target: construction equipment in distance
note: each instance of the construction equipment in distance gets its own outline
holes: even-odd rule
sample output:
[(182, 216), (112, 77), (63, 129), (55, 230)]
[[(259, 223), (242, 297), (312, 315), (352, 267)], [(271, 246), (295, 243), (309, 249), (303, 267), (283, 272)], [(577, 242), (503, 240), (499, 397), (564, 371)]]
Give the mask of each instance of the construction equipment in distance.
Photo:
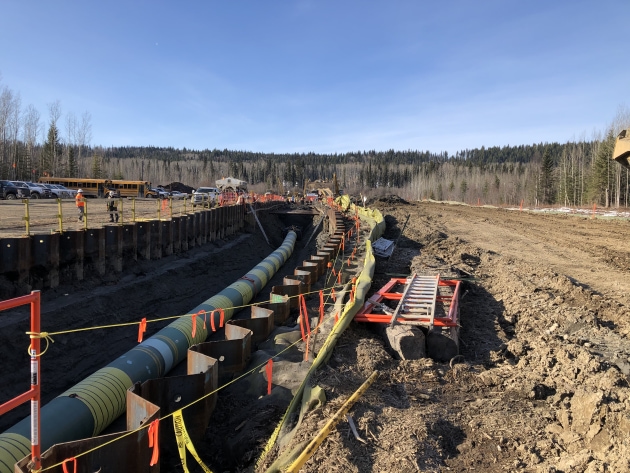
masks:
[(623, 167), (629, 168), (630, 166), (629, 162), (630, 154), (630, 129), (623, 129), (619, 134), (616, 140), (615, 147), (613, 153), (613, 159), (620, 163)]
[(224, 178), (216, 180), (216, 187), (220, 189), (222, 192), (229, 191), (237, 192), (242, 191), (247, 192), (247, 182), (233, 177), (227, 177), (229, 178)]

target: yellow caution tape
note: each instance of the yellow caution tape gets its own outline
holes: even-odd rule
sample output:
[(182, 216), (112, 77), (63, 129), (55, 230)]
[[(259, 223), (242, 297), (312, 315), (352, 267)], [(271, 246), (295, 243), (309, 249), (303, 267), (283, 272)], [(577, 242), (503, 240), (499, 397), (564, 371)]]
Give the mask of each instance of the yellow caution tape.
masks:
[(186, 454), (186, 450), (188, 450), (201, 467), (205, 473), (213, 473), (203, 462), (198, 455), (186, 429), (182, 414), (182, 409), (173, 412), (173, 418), (174, 430), (179, 454), (184, 472), (189, 473), (187, 466)]

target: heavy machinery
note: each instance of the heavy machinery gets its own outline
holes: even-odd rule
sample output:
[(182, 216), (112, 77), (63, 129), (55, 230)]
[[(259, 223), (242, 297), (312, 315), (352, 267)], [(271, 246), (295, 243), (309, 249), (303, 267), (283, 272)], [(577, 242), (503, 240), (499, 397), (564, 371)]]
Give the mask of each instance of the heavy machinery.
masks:
[(630, 129), (623, 129), (619, 134), (616, 140), (615, 147), (613, 153), (613, 159), (615, 160), (625, 167), (630, 168), (629, 160), (630, 156)]
[(242, 180), (231, 177), (227, 177), (229, 178), (224, 178), (216, 180), (216, 187), (223, 192), (228, 191), (237, 192), (242, 191), (247, 192), (247, 182)]

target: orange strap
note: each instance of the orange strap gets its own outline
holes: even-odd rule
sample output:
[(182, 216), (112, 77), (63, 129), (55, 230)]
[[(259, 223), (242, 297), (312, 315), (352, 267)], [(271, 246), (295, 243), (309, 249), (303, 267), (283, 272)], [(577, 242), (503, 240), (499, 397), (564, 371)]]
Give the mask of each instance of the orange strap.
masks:
[(335, 290), (336, 289), (332, 288), (331, 293), (331, 297), (334, 302), (336, 302), (336, 297)]
[(310, 321), (308, 315), (307, 308), (304, 296), (300, 295), (303, 312), (308, 336), (310, 337), (311, 332), (310, 325)]
[(299, 295), (300, 315), (300, 326), (302, 338), (306, 344), (305, 349), (304, 362), (308, 360), (309, 349), (310, 331), (310, 325), (304, 296), (301, 294)]
[(72, 458), (65, 459), (62, 464), (63, 470), (64, 473), (69, 473), (66, 463), (68, 462), (72, 462), (74, 463), (73, 472), (76, 473), (77, 471), (77, 461), (75, 457), (70, 457)]
[(219, 323), (219, 328), (221, 328), (224, 326), (225, 316), (224, 309), (221, 308), (213, 310), (210, 314), (210, 316), (211, 328), (214, 333), (217, 330), (215, 326), (214, 317), (215, 312), (219, 314), (220, 318)]
[(302, 341), (306, 341), (306, 333), (304, 330), (304, 312), (302, 308), (302, 301), (304, 300), (304, 296), (301, 294), (299, 295), (298, 296), (298, 306), (300, 310), (300, 332), (302, 335)]
[(195, 334), (196, 336), (197, 322), (197, 314), (192, 314), (192, 329), (191, 336), (194, 340)]
[(150, 425), (148, 429), (149, 448), (153, 448), (152, 456), (150, 462), (150, 466), (154, 466), (158, 462), (159, 456), (159, 438), (158, 434), (159, 428), (159, 419), (155, 419)]
[(146, 324), (147, 322), (146, 317), (144, 318), (142, 318), (140, 324), (139, 323), (138, 339), (138, 343), (141, 343), (143, 340), (143, 335), (146, 331)]
[(338, 279), (337, 277), (338, 281), (338, 284), (341, 284), (342, 278), (342, 272), (341, 269), (338, 273)]
[(336, 312), (335, 315), (335, 325), (338, 322), (339, 318), (339, 312)]
[(267, 391), (267, 395), (271, 395), (272, 385), (272, 379), (273, 363), (273, 359), (269, 359), (266, 366), (266, 372), (268, 383)]
[[(206, 324), (207, 312), (203, 310), (201, 310), (197, 312), (196, 316), (199, 316), (203, 318), (203, 329), (206, 330)], [(193, 336), (194, 338), (194, 335)]]

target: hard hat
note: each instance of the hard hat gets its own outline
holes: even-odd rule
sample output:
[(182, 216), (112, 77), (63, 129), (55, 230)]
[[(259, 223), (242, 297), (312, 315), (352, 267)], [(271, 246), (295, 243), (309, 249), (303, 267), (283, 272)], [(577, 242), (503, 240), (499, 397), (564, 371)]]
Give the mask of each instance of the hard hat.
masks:
[(79, 193), (83, 193), (82, 189), (78, 189), (77, 193), (78, 192)]
[(115, 192), (113, 191), (109, 191), (109, 195), (110, 197), (114, 197), (115, 196)]

